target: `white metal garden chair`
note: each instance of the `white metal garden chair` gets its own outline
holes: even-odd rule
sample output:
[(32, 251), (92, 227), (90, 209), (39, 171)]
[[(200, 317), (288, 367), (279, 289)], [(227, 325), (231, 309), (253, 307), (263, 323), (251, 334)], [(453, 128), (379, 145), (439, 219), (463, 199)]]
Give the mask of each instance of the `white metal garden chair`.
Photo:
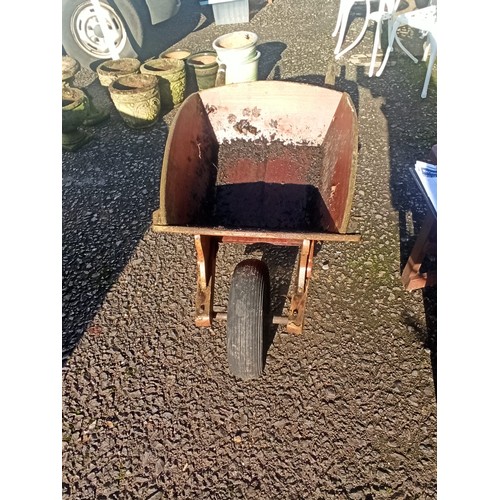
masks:
[[(335, 60), (340, 58), (359, 43), (363, 37), (367, 29), (369, 22), (372, 21), (377, 23), (369, 71), (369, 77), (373, 76), (374, 69), (377, 52), (381, 46), (381, 23), (386, 20), (389, 22), (389, 33), (391, 29), (392, 20), (399, 6), (400, 0), (379, 0), (379, 5), (377, 10), (372, 12), (370, 0), (340, 0), (340, 5), (335, 28), (332, 34), (333, 37), (339, 35), (335, 49), (334, 48)], [(366, 10), (363, 26), (356, 39), (345, 49), (341, 50), (345, 38), (350, 12), (355, 3), (365, 2)]]
[(403, 51), (417, 64), (419, 60), (413, 56), (403, 45), (397, 35), (398, 29), (402, 26), (409, 26), (422, 32), (424, 37), (427, 37), (424, 50), (422, 61), (426, 61), (428, 57), (427, 71), (421, 95), (422, 99), (426, 97), (434, 63), (437, 55), (437, 5), (429, 5), (429, 6), (396, 16), (390, 29), (389, 42), (384, 58), (380, 67), (375, 76), (380, 76), (384, 70), (392, 50), (394, 41), (396, 41)]

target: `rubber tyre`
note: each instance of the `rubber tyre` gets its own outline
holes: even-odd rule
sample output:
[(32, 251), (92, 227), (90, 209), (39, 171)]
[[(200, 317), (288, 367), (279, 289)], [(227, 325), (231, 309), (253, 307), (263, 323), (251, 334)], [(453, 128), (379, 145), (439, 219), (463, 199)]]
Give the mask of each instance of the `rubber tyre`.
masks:
[(230, 288), (227, 321), (227, 356), (230, 373), (236, 377), (245, 380), (257, 378), (262, 376), (264, 361), (263, 341), (269, 326), (269, 273), (265, 263), (256, 259), (249, 259), (239, 263), (234, 271)]
[[(144, 40), (144, 24), (149, 21), (149, 14), (145, 2), (143, 7), (135, 7), (130, 0), (111, 0), (107, 1), (101, 0), (101, 3), (106, 4), (121, 21), (124, 27), (126, 37), (126, 41), (123, 48), (119, 53), (120, 57), (137, 57)], [(89, 0), (64, 0), (62, 7), (62, 44), (64, 49), (67, 54), (77, 60), (81, 66), (90, 68), (99, 61), (109, 58), (92, 55), (86, 52), (78, 43), (73, 36), (71, 28), (71, 21), (73, 14), (82, 4), (89, 3)]]

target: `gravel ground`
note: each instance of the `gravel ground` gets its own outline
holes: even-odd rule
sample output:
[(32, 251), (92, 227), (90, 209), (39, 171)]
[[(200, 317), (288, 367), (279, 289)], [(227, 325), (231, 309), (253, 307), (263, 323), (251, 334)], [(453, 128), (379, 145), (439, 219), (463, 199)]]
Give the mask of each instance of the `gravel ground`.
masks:
[[(357, 178), (349, 231), (362, 233), (361, 243), (322, 244), (317, 251), (306, 312), (304, 335), (295, 338), (276, 326), (263, 377), (246, 383), (233, 379), (227, 372), (224, 323), (205, 330), (194, 327), (195, 251), (192, 236), (155, 234), (150, 231), (151, 215), (159, 203), (159, 179), (165, 142), (175, 109), (147, 131), (132, 131), (123, 124), (92, 70), (82, 70), (74, 83), (90, 92), (96, 105), (111, 110), (110, 121), (94, 129), (94, 139), (76, 153), (63, 153), (63, 333), (62, 498), (67, 499), (236, 499), (436, 499), (436, 290), (405, 292), (400, 281), (401, 269), (427, 208), (408, 171), (417, 159), (425, 159), (436, 140), (436, 89), (432, 83), (426, 100), (419, 98), (426, 68), (424, 63), (416, 65), (396, 51), (381, 78), (367, 78), (373, 29), (345, 60), (334, 62), (332, 33), (339, 1), (276, 0), (270, 5), (253, 3), (256, 12), (248, 25), (216, 26), (208, 17), (197, 30), (181, 31), (173, 46), (205, 51), (216, 37), (237, 28), (257, 32), (262, 56), (258, 78), (298, 81), (349, 92), (358, 112), (360, 145)], [(254, 245), (248, 246), (222, 245), (217, 262), (215, 303), (226, 306), (231, 273), (238, 262), (250, 255), (265, 259), (270, 269), (274, 310), (283, 309), (297, 259), (296, 249)], [(198, 2), (184, 0), (185, 9), (191, 5), (190, 20)], [(408, 32), (408, 44), (419, 42)], [(361, 20), (353, 19), (353, 32)]]

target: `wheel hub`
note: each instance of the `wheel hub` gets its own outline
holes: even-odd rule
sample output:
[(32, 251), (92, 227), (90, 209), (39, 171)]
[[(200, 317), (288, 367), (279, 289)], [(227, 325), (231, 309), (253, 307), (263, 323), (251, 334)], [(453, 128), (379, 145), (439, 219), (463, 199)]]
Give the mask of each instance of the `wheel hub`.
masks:
[[(97, 17), (94, 7), (91, 2), (86, 2), (78, 7), (75, 11), (71, 19), (71, 33), (75, 40), (82, 50), (94, 57), (100, 59), (106, 59), (110, 57), (110, 51), (106, 43), (103, 32)], [(102, 3), (101, 6), (107, 19), (107, 24), (111, 31), (112, 42), (118, 53), (122, 51), (125, 46), (127, 39), (125, 28), (121, 20), (109, 5)]]

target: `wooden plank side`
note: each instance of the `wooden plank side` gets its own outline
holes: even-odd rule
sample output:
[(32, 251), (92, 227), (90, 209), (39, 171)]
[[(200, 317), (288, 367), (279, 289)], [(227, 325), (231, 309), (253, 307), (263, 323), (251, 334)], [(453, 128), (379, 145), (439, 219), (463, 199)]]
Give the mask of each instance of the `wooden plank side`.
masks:
[[(279, 81), (257, 81), (213, 88), (200, 92), (200, 96), (204, 103), (211, 111), (209, 118), (219, 141), (242, 138), (247, 140), (264, 139), (270, 141), (275, 140), (287, 143), (304, 143), (315, 145), (321, 144), (332, 118), (342, 98), (342, 92), (302, 83)], [(241, 120), (247, 120), (256, 130), (256, 135), (249, 136), (233, 126)]]
[(218, 144), (202, 102), (198, 94), (193, 94), (182, 104), (172, 125), (167, 141), (163, 161), (160, 188), (160, 209), (156, 216), (157, 220), (165, 224), (204, 224), (204, 206), (210, 205), (216, 178), (216, 169)]
[(278, 240), (288, 241), (310, 239), (308, 240), (339, 242), (358, 242), (362, 239), (360, 234), (342, 234), (322, 232), (294, 232), (255, 230), (214, 228), (210, 227), (201, 227), (152, 224), (152, 231), (159, 233), (166, 233), (192, 235), (206, 235), (223, 237), (227, 237), (233, 239), (237, 237), (264, 242)]
[(323, 146), (325, 153), (320, 190), (321, 196), (328, 213), (323, 213), (325, 209), (320, 209), (322, 228), (327, 231), (345, 233), (347, 230), (354, 192), (357, 167), (358, 145), (358, 131), (357, 118), (353, 104), (347, 93), (339, 105), (323, 142)]

